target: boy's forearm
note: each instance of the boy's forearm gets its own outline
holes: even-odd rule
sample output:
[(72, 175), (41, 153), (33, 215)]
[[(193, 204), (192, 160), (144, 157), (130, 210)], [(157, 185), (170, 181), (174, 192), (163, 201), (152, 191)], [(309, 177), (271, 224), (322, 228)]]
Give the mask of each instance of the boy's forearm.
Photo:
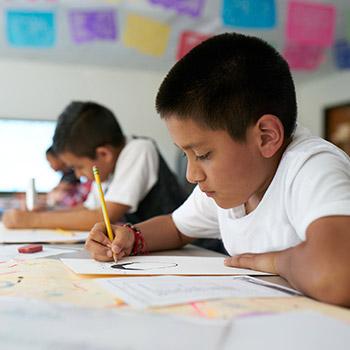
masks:
[(307, 231), (307, 236), (305, 241), (294, 247), (282, 251), (263, 253), (247, 253), (230, 257), (225, 260), (225, 264), (229, 266), (245, 268), (275, 273), (279, 274), (287, 280), (293, 287), (314, 298), (324, 302), (346, 306), (350, 306), (350, 217), (348, 216), (339, 216), (335, 217), (327, 217), (317, 220), (310, 225)]
[(338, 249), (334, 249), (325, 241), (323, 242), (305, 242), (295, 247), (276, 253), (275, 263), (277, 272), (289, 282), (293, 287), (318, 300), (334, 304), (346, 306), (350, 306), (350, 263), (349, 258), (340, 253)]
[(55, 229), (57, 228), (69, 230), (78, 230), (89, 231), (93, 226), (96, 222), (101, 221), (101, 215), (98, 210), (79, 209), (81, 210), (67, 211), (57, 211), (35, 212), (32, 213), (31, 228), (44, 228)]
[(165, 215), (163, 216), (159, 216), (143, 222), (137, 225), (140, 229), (145, 239), (146, 245), (148, 251), (158, 251), (163, 250), (178, 249), (189, 243), (194, 240), (181, 234), (176, 227), (172, 219), (171, 215)]

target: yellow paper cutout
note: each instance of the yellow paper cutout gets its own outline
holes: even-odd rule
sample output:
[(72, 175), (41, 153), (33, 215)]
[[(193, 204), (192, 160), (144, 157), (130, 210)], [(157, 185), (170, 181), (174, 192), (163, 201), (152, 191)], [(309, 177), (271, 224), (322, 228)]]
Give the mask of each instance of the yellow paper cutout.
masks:
[(126, 22), (126, 28), (123, 37), (123, 41), (125, 46), (136, 49), (142, 53), (158, 57), (162, 56), (166, 49), (170, 32), (170, 28), (168, 25), (152, 19), (137, 15), (128, 15)]

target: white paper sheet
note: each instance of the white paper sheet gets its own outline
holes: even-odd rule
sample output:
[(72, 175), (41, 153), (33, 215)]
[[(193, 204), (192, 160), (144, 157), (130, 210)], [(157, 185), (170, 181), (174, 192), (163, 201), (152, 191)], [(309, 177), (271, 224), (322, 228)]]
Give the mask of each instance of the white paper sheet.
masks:
[(88, 232), (72, 231), (55, 230), (37, 229), (9, 229), (5, 228), (1, 222), (0, 225), (0, 243), (62, 243), (81, 242), (85, 241), (88, 235)]
[(19, 260), (26, 260), (51, 256), (61, 254), (69, 253), (74, 252), (74, 250), (68, 249), (63, 249), (51, 248), (43, 245), (43, 250), (39, 252), (33, 253), (19, 253), (18, 248), (24, 245), (0, 245), (0, 262), (4, 262), (12, 259)]
[(1, 349), (12, 350), (45, 350), (49, 349), (82, 350), (146, 350), (165, 349), (169, 350), (190, 349), (216, 350), (221, 348), (226, 334), (230, 328), (228, 322), (191, 319), (172, 316), (151, 314), (137, 312), (118, 311), (114, 309), (85, 309), (72, 306), (66, 306), (15, 298), (0, 298), (0, 329)]
[(224, 257), (196, 257), (174, 256), (155, 256), (149, 255), (143, 256), (126, 257), (116, 263), (105, 263), (96, 261), (92, 259), (62, 259), (60, 260), (76, 273), (81, 274), (114, 275), (270, 275), (270, 274), (253, 270), (233, 268), (224, 266)]
[(229, 276), (198, 277), (166, 276), (150, 276), (148, 277), (120, 278), (96, 279), (96, 283), (101, 285), (116, 296), (135, 308), (143, 308), (179, 304), (205, 300), (236, 297), (240, 298), (263, 297), (287, 297), (291, 295), (283, 291), (247, 282), (244, 278)]
[(341, 350), (348, 350), (350, 347), (350, 325), (313, 311), (306, 310), (304, 311), (296, 311), (272, 315), (240, 318), (236, 319), (222, 349), (227, 350), (237, 349), (242, 350), (268, 349), (273, 350), (328, 350), (332, 349)]

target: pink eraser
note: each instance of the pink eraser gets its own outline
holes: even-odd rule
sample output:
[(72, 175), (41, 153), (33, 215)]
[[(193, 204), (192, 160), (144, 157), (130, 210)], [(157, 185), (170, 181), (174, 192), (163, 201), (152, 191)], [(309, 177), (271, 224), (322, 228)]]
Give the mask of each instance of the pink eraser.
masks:
[(30, 245), (23, 246), (18, 248), (18, 252), (21, 253), (34, 253), (39, 252), (43, 250), (43, 246), (39, 244), (28, 244)]

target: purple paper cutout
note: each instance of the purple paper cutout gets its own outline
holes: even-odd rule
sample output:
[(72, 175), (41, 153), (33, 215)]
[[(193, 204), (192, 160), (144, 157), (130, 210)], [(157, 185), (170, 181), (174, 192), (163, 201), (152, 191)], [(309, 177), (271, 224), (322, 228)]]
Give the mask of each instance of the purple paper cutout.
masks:
[(349, 69), (350, 67), (350, 44), (347, 40), (343, 39), (339, 40), (338, 40), (334, 46), (334, 53), (337, 67), (341, 69)]
[(115, 10), (101, 10), (97, 11), (85, 10), (74, 10), (70, 12), (69, 16), (71, 31), (74, 42), (78, 43), (82, 43), (99, 40), (116, 40), (117, 36), (117, 32), (115, 20)]
[(169, 9), (173, 9), (179, 13), (180, 14), (184, 14), (189, 15), (193, 17), (197, 17), (201, 15), (203, 9), (205, 4), (205, 0), (147, 0), (152, 4), (157, 5), (161, 5)]

